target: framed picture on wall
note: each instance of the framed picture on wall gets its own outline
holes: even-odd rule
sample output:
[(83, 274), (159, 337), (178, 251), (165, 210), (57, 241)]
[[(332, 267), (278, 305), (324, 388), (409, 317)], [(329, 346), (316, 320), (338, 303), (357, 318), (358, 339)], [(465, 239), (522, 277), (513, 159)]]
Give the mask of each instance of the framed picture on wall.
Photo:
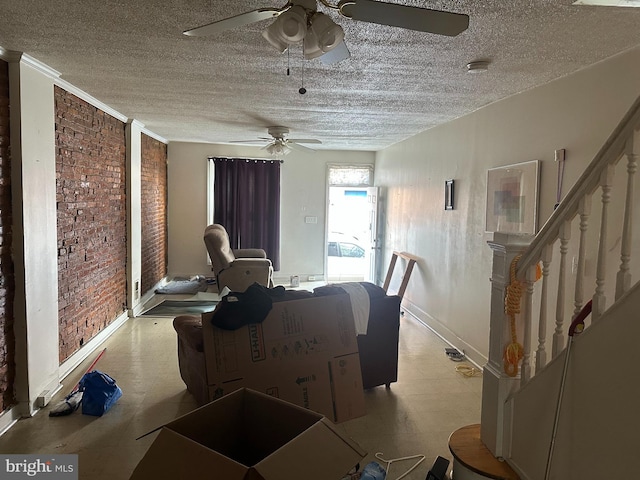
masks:
[(526, 162), (489, 169), (487, 180), (486, 231), (534, 235), (537, 230), (537, 214), (539, 174), (539, 160)]
[(445, 210), (454, 210), (454, 180), (452, 179), (450, 180), (445, 180)]

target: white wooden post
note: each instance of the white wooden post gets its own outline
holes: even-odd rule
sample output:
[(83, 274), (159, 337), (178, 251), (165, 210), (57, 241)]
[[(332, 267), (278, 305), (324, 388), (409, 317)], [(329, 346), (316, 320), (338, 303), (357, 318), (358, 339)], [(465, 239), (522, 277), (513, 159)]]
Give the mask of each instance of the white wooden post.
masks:
[(531, 242), (533, 237), (526, 235), (512, 235), (495, 232), (493, 240), (488, 243), (493, 252), (493, 263), (491, 281), (491, 301), (488, 361), (483, 370), (482, 412), (481, 413), (481, 440), (495, 457), (503, 457), (508, 445), (508, 426), (506, 421), (505, 400), (519, 386), (519, 377), (511, 377), (504, 372), (503, 363), (503, 353), (505, 348), (511, 341), (508, 317), (505, 313), (505, 297), (506, 289), (510, 282), (510, 266), (513, 259), (524, 251)]
[(580, 234), (578, 255), (577, 262), (577, 270), (574, 297), (574, 310), (572, 319), (576, 317), (582, 309), (583, 305), (584, 289), (584, 283), (586, 239), (591, 209), (591, 194), (587, 194), (580, 200), (579, 207), (580, 222), (579, 226)]
[(553, 250), (553, 245), (551, 244), (544, 248), (542, 256), (542, 283), (538, 332), (538, 345), (536, 351), (536, 373), (540, 372), (543, 367), (547, 364), (546, 339), (547, 325), (548, 289), (548, 279)]
[(571, 221), (565, 221), (561, 227), (559, 232), (560, 242), (560, 259), (558, 287), (556, 305), (556, 323), (553, 337), (552, 352), (552, 358), (554, 358), (565, 348), (564, 323), (565, 284), (567, 276), (566, 269), (568, 245), (571, 235)]
[(595, 322), (600, 318), (606, 307), (605, 285), (606, 273), (607, 242), (608, 224), (608, 212), (611, 196), (611, 187), (615, 170), (613, 165), (609, 164), (603, 170), (600, 183), (602, 191), (602, 206), (599, 244), (597, 262), (596, 283), (596, 287), (593, 299), (593, 304), (592, 318)]
[(530, 362), (532, 346), (532, 327), (533, 305), (533, 298), (534, 284), (536, 280), (536, 265), (534, 264), (528, 268), (525, 273), (523, 298), (521, 300), (521, 312), (524, 325), (523, 338), (519, 341), (523, 346), (523, 358), (521, 363), (520, 372), (521, 379), (520, 384), (522, 386), (530, 380), (531, 376), (531, 362)]
[(633, 202), (634, 194), (634, 176), (637, 170), (637, 156), (638, 142), (634, 142), (634, 135), (632, 135), (628, 141), (625, 148), (625, 153), (627, 157), (627, 183), (625, 207), (621, 252), (620, 258), (621, 262), (619, 271), (617, 275), (615, 297), (616, 302), (630, 287), (632, 278), (630, 270), (632, 235)]

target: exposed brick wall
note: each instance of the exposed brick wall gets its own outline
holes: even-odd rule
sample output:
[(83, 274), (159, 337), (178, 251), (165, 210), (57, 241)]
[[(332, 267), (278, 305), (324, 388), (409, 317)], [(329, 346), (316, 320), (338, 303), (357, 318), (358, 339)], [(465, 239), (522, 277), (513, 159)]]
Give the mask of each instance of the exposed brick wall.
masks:
[(14, 269), (11, 256), (12, 228), (11, 173), (10, 149), (9, 114), (9, 94), (8, 63), (0, 59), (0, 412), (4, 411), (14, 403), (15, 355), (15, 339), (13, 327), (13, 300), (15, 291), (14, 274)]
[(57, 205), (60, 361), (67, 358), (119, 316), (126, 308), (126, 276), (127, 248), (125, 124), (59, 87), (55, 87), (56, 137), (56, 175)]
[(141, 170), (141, 214), (142, 218), (141, 233), (141, 263), (142, 267), (140, 293), (142, 295), (149, 291), (159, 281), (166, 276), (167, 264), (167, 146), (161, 142), (143, 134), (141, 144), (142, 155)]

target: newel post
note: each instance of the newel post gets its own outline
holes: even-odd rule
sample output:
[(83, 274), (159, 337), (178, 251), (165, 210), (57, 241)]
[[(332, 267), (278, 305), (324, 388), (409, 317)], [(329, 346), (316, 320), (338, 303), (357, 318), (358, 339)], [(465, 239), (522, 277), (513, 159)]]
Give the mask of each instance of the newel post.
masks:
[[(507, 457), (508, 439), (508, 423), (505, 402), (508, 397), (519, 386), (519, 377), (510, 377), (504, 372), (503, 363), (503, 353), (506, 346), (511, 342), (511, 338), (509, 318), (505, 313), (505, 299), (506, 289), (510, 282), (510, 266), (513, 259), (524, 251), (532, 241), (533, 236), (494, 233), (494, 239), (488, 243), (493, 252), (491, 284), (489, 347), (488, 361), (483, 370), (482, 406), (481, 417), (481, 440), (492, 453), (497, 458)], [(518, 332), (520, 342), (522, 342), (522, 330)]]

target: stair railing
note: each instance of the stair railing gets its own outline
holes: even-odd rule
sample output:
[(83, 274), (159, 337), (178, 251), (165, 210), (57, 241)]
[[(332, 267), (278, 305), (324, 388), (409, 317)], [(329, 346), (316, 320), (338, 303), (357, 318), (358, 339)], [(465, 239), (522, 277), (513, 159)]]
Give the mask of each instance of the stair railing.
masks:
[[(553, 328), (552, 359), (565, 348), (567, 324), (580, 312), (586, 301), (592, 298), (593, 306), (592, 321), (594, 322), (631, 287), (632, 280), (631, 265), (635, 175), (640, 147), (636, 132), (640, 127), (640, 96), (585, 171), (545, 224), (522, 256), (518, 263), (516, 277), (526, 284), (523, 304), (525, 336), (531, 337), (532, 326), (537, 323), (538, 328), (535, 352), (535, 371), (539, 371), (548, 363), (546, 342), (548, 326)], [(553, 251), (558, 250), (559, 258), (555, 307), (551, 302), (549, 294)], [(532, 371), (530, 363), (532, 347), (530, 343), (524, 346), (521, 380), (522, 386), (530, 379)], [(591, 239), (595, 239), (597, 246), (596, 261), (591, 263), (591, 271), (595, 266), (595, 290), (588, 294), (586, 282), (590, 276), (587, 267), (589, 256), (593, 251)], [(570, 238), (576, 226), (579, 233), (578, 244), (571, 270), (567, 267)], [(610, 245), (611, 234), (619, 233), (619, 266), (616, 274), (609, 273), (615, 261), (611, 254), (618, 244)], [(539, 303), (535, 309), (533, 294), (537, 264), (541, 264), (542, 278)], [(571, 273), (575, 274), (573, 289), (573, 311), (570, 319), (566, 321), (567, 288), (571, 286)], [(624, 211), (620, 224), (614, 224), (615, 218), (611, 216), (614, 195), (618, 195), (619, 200), (615, 205), (622, 205)], [(599, 218), (593, 219), (592, 200), (600, 192)], [(614, 183), (615, 175), (626, 174), (624, 181)], [(548, 317), (549, 311), (555, 311), (555, 322), (550, 324)], [(613, 302), (607, 299), (607, 290), (613, 292)], [(623, 157), (627, 162), (620, 168), (616, 168)], [(537, 310), (539, 316), (535, 320), (532, 313)], [(597, 230), (589, 235), (592, 228)]]
[[(640, 127), (640, 96), (535, 237), (497, 233), (489, 244), (493, 251), (493, 267), (491, 281), (491, 311), (488, 361), (483, 370), (481, 439), (496, 457), (508, 457), (510, 441), (510, 412), (505, 405), (507, 398), (526, 383), (565, 348), (568, 326), (587, 301), (592, 300), (591, 323), (595, 321), (633, 286), (631, 257), (634, 249), (639, 253), (639, 240), (633, 241), (633, 230), (640, 228), (640, 220), (634, 217), (633, 203), (640, 194), (634, 189), (640, 143), (637, 132)], [(522, 284), (522, 302), (518, 319), (517, 338), (522, 344), (522, 360), (516, 375), (505, 372), (503, 354), (512, 339), (504, 304), (507, 288), (510, 282), (510, 264), (519, 257), (515, 276)], [(600, 201), (591, 201), (599, 191)], [(539, 267), (542, 277), (537, 281)], [(591, 292), (589, 285), (596, 286)]]

